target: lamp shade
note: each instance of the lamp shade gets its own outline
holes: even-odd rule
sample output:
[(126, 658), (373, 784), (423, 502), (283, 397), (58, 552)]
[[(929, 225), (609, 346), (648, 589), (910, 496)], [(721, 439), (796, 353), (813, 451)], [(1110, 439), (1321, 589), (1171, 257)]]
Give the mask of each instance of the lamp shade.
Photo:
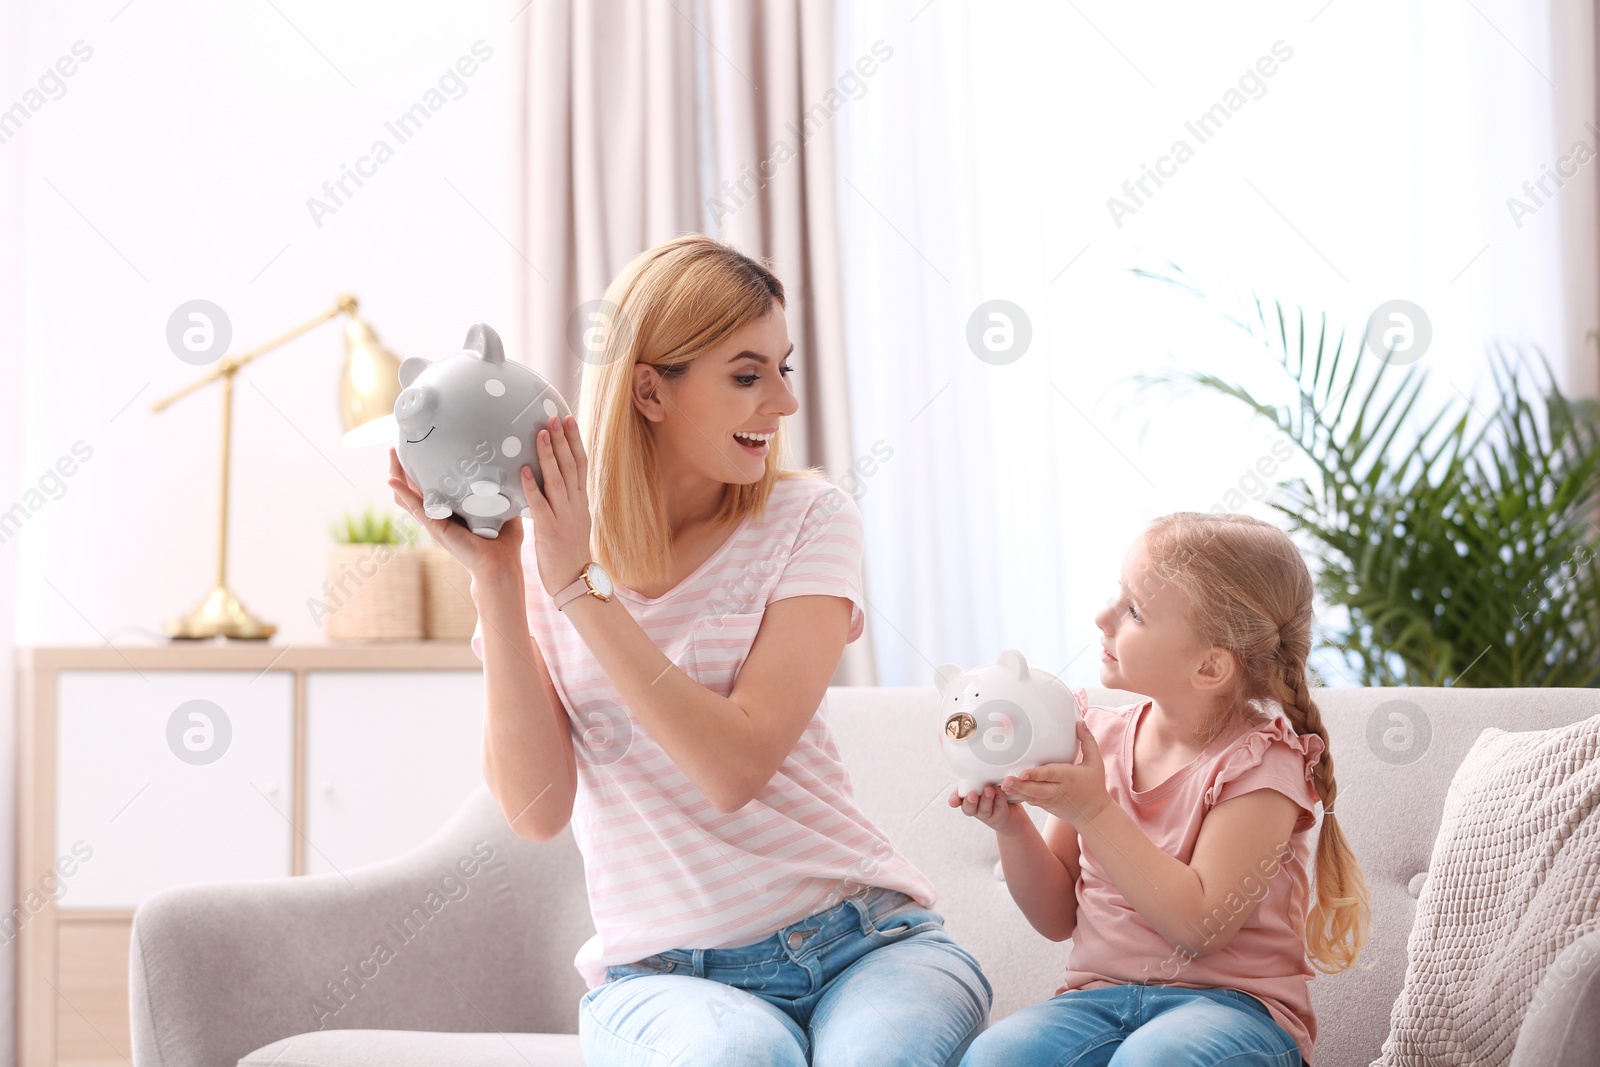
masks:
[(370, 326), (352, 313), (345, 324), (345, 342), (346, 356), (341, 376), (339, 400), (341, 422), (345, 432), (341, 442), (348, 448), (393, 442), (395, 435), (393, 409), (401, 389), (399, 378), (399, 358), (383, 346)]

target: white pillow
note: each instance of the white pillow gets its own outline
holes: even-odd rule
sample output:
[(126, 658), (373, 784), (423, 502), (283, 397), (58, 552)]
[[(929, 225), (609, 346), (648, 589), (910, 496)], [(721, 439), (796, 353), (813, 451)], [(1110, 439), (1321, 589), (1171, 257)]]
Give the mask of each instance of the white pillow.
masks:
[(1392, 1009), (1390, 1033), (1373, 1067), (1503, 1066), (1510, 1058), (1520, 1026), (1539, 983), (1557, 954), (1600, 923), (1600, 715), (1568, 726), (1545, 731), (1511, 732), (1489, 727), (1480, 734), (1452, 779), (1408, 944), (1405, 984)]

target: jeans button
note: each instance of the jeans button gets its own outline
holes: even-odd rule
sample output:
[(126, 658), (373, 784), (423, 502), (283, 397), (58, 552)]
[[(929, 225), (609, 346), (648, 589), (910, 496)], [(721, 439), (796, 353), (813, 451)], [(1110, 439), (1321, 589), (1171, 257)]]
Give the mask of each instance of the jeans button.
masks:
[(798, 950), (804, 941), (804, 935), (798, 931), (790, 933), (786, 939), (788, 945), (791, 950)]

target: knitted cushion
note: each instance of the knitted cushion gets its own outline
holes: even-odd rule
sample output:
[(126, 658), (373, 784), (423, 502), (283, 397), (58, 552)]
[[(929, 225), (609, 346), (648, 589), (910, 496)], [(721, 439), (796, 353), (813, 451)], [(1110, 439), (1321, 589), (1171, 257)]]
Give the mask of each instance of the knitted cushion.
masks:
[(1538, 985), (1558, 952), (1600, 924), (1600, 716), (1557, 729), (1529, 732), (1483, 729), (1452, 780), (1408, 943), (1405, 982), (1391, 1012), (1391, 1030), (1374, 1067), (1435, 1067), (1471, 1064), (1478, 1067), (1506, 1064)]

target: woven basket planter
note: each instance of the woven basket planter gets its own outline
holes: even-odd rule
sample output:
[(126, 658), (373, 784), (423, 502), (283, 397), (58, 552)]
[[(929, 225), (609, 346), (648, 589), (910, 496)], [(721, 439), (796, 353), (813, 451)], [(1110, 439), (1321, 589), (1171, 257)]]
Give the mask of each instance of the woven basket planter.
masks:
[(468, 641), (476, 627), (477, 611), (471, 596), (471, 573), (445, 549), (437, 544), (429, 544), (419, 550), (423, 563), (423, 601), (424, 631), (426, 638), (433, 640)]
[(422, 552), (392, 544), (339, 544), (330, 549), (328, 568), (329, 610), (325, 625), (327, 639), (337, 641), (395, 641), (418, 640), (424, 636)]

